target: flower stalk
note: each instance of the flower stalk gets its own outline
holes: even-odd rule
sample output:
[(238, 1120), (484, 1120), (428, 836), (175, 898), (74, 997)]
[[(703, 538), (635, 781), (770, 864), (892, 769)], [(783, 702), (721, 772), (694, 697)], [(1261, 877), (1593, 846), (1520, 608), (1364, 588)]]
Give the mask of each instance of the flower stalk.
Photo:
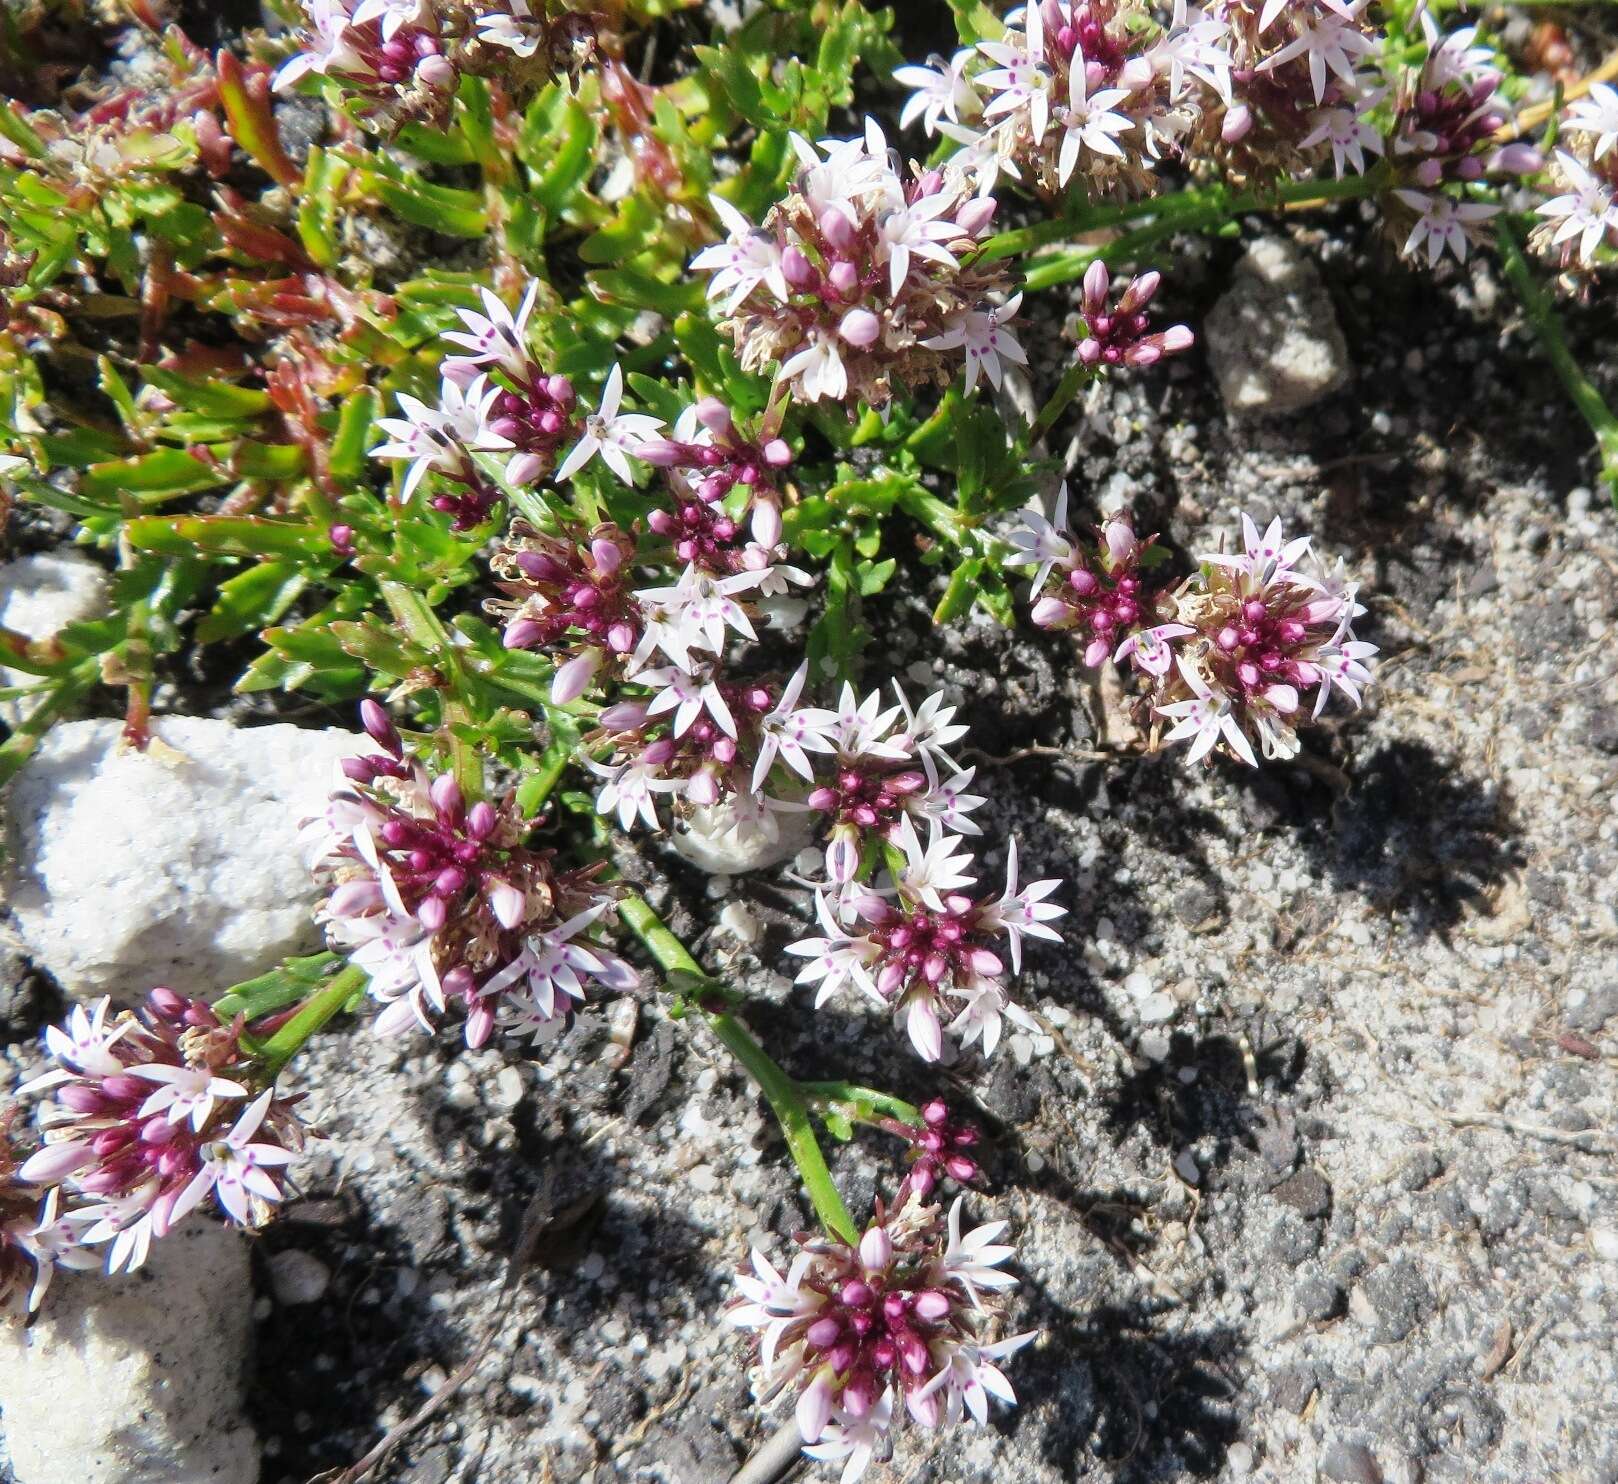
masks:
[[(809, 1106), (800, 1087), (764, 1050), (740, 1020), (726, 1011), (702, 1010), (707, 1025), (755, 1081), (771, 1107), (818, 1219), (829, 1235), (850, 1243), (858, 1239), (857, 1229), (833, 1181), (813, 1129)], [(641, 896), (631, 893), (618, 902), (618, 913), (664, 973), (706, 977), (694, 958)]]
[(365, 971), (350, 964), (335, 975), (325, 986), (309, 997), (298, 1013), (261, 1045), (259, 1055), (268, 1079), (273, 1081), (305, 1044), (336, 1015), (362, 995), (367, 981)]

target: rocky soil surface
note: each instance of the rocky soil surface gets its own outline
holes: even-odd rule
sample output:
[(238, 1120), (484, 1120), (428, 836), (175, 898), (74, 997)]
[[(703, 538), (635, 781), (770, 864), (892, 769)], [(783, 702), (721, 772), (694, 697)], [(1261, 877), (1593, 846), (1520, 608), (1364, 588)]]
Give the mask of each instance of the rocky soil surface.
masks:
[[(1008, 1215), (1019, 1240), (1019, 1326), (1044, 1331), (1012, 1373), (1022, 1404), (981, 1435), (911, 1436), (873, 1484), (1232, 1480), (1350, 1484), (1597, 1484), (1618, 1479), (1618, 765), (1618, 519), (1592, 489), (1588, 442), (1488, 263), (1411, 276), (1350, 213), (1287, 234), (1321, 277), (1292, 298), (1294, 363), (1242, 369), (1239, 409), (1226, 406), (1206, 351), (1104, 388), (1056, 429), (1081, 519), (1128, 502), (1179, 551), (1203, 551), (1243, 508), (1309, 533), (1361, 579), (1383, 661), (1368, 709), (1311, 736), (1305, 758), (1261, 771), (1095, 756), (1097, 702), (1066, 640), (974, 621), (935, 631), (926, 568), (873, 609), (872, 684), (891, 666), (912, 692), (941, 685), (974, 726), (992, 878), (1014, 834), (1028, 875), (1067, 877), (1064, 948), (1033, 947), (1020, 988), (1045, 1028), (949, 1068), (942, 1081), (993, 1129), (979, 1211)], [(534, 1061), (437, 1042), (329, 1034), (306, 1060), (311, 1114), (323, 1130), (283, 1220), (250, 1245), (253, 1292), (217, 1296), (252, 1308), (246, 1398), (265, 1484), (298, 1484), (353, 1463), (447, 1390), (369, 1476), (380, 1484), (508, 1484), (589, 1479), (721, 1484), (776, 1426), (747, 1399), (742, 1345), (715, 1319), (750, 1242), (779, 1250), (809, 1216), (771, 1123), (726, 1054), (695, 1024), (670, 1022), (649, 998), (602, 1005)], [(621, 861), (707, 962), (767, 1004), (754, 1018), (764, 1041), (799, 1076), (844, 1075), (920, 1097), (938, 1088), (887, 1026), (861, 1012), (812, 1011), (781, 969), (807, 904), (777, 873), (714, 879), (655, 841)], [(1, 1083), (35, 1065), (35, 1034), (63, 1000), (26, 951), (0, 946)], [(1176, 260), (1164, 309), (1202, 331), (1253, 239), (1274, 230), (1248, 223), (1247, 241), (1191, 245)], [(856, 1210), (889, 1174), (891, 1148), (870, 1138), (837, 1150), (835, 1168)], [(1575, 352), (1618, 394), (1610, 303), (1574, 316)], [(1033, 377), (1048, 389), (1064, 356), (1061, 294), (1043, 295)], [(207, 676), (178, 677), (161, 699), (174, 711), (225, 708)], [(1317, 381), (1322, 398), (1297, 407), (1299, 381)]]

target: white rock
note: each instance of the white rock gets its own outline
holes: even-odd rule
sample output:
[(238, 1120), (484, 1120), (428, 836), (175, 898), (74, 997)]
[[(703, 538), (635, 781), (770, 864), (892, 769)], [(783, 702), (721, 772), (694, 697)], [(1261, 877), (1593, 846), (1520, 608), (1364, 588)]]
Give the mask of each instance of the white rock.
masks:
[(32, 1327), (0, 1325), (0, 1397), (4, 1398), (3, 1427), (17, 1484), (253, 1484), (259, 1475), (258, 1442), (240, 1410), (250, 1330), (250, 1297), (246, 1246), (241, 1234), (199, 1217), (154, 1244), (147, 1265), (133, 1275), (109, 1278), (99, 1273), (62, 1273), (55, 1279), (40, 1318)]
[[(50, 639), (68, 624), (101, 617), (108, 608), (107, 578), (102, 568), (70, 548), (59, 551), (23, 557), (0, 566), (0, 626), (35, 640)], [(27, 700), (0, 701), (0, 721), (14, 727), (32, 706)], [(36, 684), (39, 678), (15, 669), (0, 667), (0, 687)]]
[(743, 834), (738, 831), (734, 799), (728, 798), (713, 806), (697, 807), (684, 830), (677, 828), (672, 838), (676, 852), (702, 870), (719, 875), (734, 875), (768, 868), (788, 860), (804, 849), (813, 836), (808, 814), (785, 813), (774, 816), (779, 827), (774, 841), (759, 834)]
[(1237, 266), (1232, 285), (1208, 315), (1202, 336), (1227, 409), (1236, 414), (1272, 414), (1296, 411), (1316, 403), (1343, 384), (1349, 375), (1347, 348), (1331, 302), (1315, 266), (1288, 241), (1272, 237), (1255, 242)]
[(82, 721), (54, 727), (14, 782), (6, 802), (7, 852), (5, 892), (25, 949), (71, 995), (109, 994), (130, 1003), (158, 984), (203, 996), (262, 971), (283, 955), (317, 948), (320, 938), (310, 915), (317, 895), (295, 843), (299, 820), (320, 810), (333, 782), (333, 762), (358, 747), (351, 734), (278, 725), (241, 731), (219, 720), (172, 717), (154, 723), (155, 742), (144, 754), (122, 749), (116, 721)]
[(330, 1285), (331, 1271), (323, 1261), (312, 1254), (295, 1249), (290, 1249), (274, 1254), (269, 1263), (270, 1282), (277, 1302), (286, 1307), (317, 1302), (324, 1296)]
[(1177, 1009), (1176, 1003), (1172, 996), (1161, 990), (1146, 996), (1138, 1005), (1138, 1013), (1143, 1022), (1149, 1024), (1161, 1024), (1173, 1018)]

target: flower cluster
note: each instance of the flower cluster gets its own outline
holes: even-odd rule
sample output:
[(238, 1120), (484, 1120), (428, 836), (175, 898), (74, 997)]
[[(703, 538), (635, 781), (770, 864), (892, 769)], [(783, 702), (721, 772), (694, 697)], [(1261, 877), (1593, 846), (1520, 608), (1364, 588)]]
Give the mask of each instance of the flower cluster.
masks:
[(1152, 167), (1167, 153), (1175, 152), (1200, 115), (1200, 89), (1228, 81), (1229, 62), (1220, 48), (1221, 28), (1201, 16), (1188, 22), (1182, 3), (1168, 28), (1158, 25), (1151, 6), (1136, 0), (1042, 0), (1010, 13), (1002, 36), (923, 67), (899, 68), (894, 79), (915, 89), (902, 116), (906, 124), (920, 116), (929, 134), (940, 134), (965, 145), (967, 157), (994, 173), (1005, 172), (1050, 197), (1081, 181), (1089, 195), (1143, 195), (1152, 188)]
[[(541, 285), (532, 282), (515, 314), (489, 290), (483, 290), (483, 311), (458, 309), (463, 328), (444, 335), (459, 351), (444, 360), (437, 406), (403, 393), (398, 400), (404, 416), (377, 420), (388, 439), (371, 451), (374, 458), (408, 463), (400, 497), (408, 501), (429, 474), (438, 476), (431, 505), (453, 515), (455, 530), (467, 530), (487, 519), (499, 497), (499, 490), (478, 462), (477, 455), (503, 456), (505, 482), (524, 487), (544, 479), (569, 480), (596, 456), (625, 484), (635, 482), (630, 460), (664, 426), (661, 419), (624, 410), (622, 369), (615, 364), (606, 378), (597, 412), (582, 414), (570, 379), (544, 370), (527, 347), (527, 325)], [(557, 457), (563, 445), (572, 445), (558, 465)]]
[(997, 897), (973, 896), (962, 890), (976, 884), (972, 857), (957, 839), (935, 826), (924, 844), (907, 816), (900, 824), (887, 887), (878, 889), (853, 879), (833, 894), (817, 888), (815, 909), (824, 934), (792, 943), (786, 951), (807, 960), (797, 982), (817, 986), (816, 1007), (846, 987), (858, 990), (902, 1024), (918, 1054), (930, 1062), (943, 1057), (945, 1029), (964, 1047), (979, 1039), (987, 1055), (998, 1045), (1004, 1019), (1031, 1031), (1038, 1023), (1010, 998), (999, 940), (1004, 939), (1013, 974), (1020, 971), (1023, 936), (1059, 941), (1061, 936), (1047, 924), (1066, 910), (1046, 899), (1062, 884), (1053, 878), (1019, 885), (1016, 841), (1008, 845), (1005, 890)]
[(1294, 756), (1307, 693), (1315, 692), (1309, 719), (1318, 718), (1334, 687), (1358, 706), (1376, 647), (1354, 637), (1352, 621), (1364, 612), (1352, 583), (1312, 558), (1308, 537), (1285, 542), (1278, 518), (1262, 532), (1248, 515), (1242, 514), (1243, 552), (1204, 555), (1199, 571), (1173, 590), (1146, 591), (1144, 575), (1161, 557), (1152, 537), (1140, 541), (1126, 517), (1113, 517), (1098, 533), (1095, 545), (1082, 548), (1066, 528), (1066, 487), (1062, 487), (1054, 522), (1033, 510), (1013, 538), (1012, 565), (1034, 568), (1032, 619), (1040, 627), (1078, 632), (1085, 640), (1084, 663), (1129, 662), (1148, 684), (1140, 713), (1153, 718), (1154, 739), (1164, 721), (1172, 723), (1163, 741), (1190, 741), (1192, 762), (1218, 747), (1256, 767), (1255, 741), (1266, 758)]
[(958, 162), (941, 169), (902, 168), (877, 125), (868, 119), (862, 138), (816, 145), (792, 136), (801, 167), (791, 192), (756, 226), (719, 195), (711, 201), (730, 237), (697, 253), (691, 267), (713, 274), (708, 295), (719, 301), (743, 368), (756, 371), (778, 362), (777, 378), (800, 401), (846, 401), (884, 407), (899, 384), (947, 383), (964, 359), (971, 384), (980, 373), (998, 387), (1006, 364), (1025, 365), (1025, 355), (1006, 327), (1021, 299), (1010, 293), (1011, 279), (999, 262), (972, 262), (967, 255), (988, 234), (996, 203), (980, 191), (976, 171)]
[(331, 889), (318, 914), (332, 946), (369, 974), (369, 992), (384, 1005), (375, 1028), (385, 1034), (433, 1024), (428, 1012), (462, 1011), (468, 1046), (483, 1046), (496, 1029), (542, 1042), (562, 1032), (591, 981), (616, 990), (634, 987), (637, 978), (625, 962), (587, 937), (588, 930), (612, 907), (612, 895), (593, 881), (600, 869), (558, 870), (551, 851), (530, 849), (524, 844), (530, 827), (512, 804), (467, 803), (451, 774), (431, 776), (419, 758), (410, 755), (380, 706), (362, 702), (363, 722), (382, 753), (344, 760), (344, 786), (333, 794), (324, 814), (305, 823), (303, 839), (313, 870)]
[[(1413, 62), (1373, 24), (1368, 0), (1179, 0), (1166, 22), (1145, 0), (1040, 0), (1010, 12), (1003, 35), (928, 65), (897, 68), (895, 80), (913, 89), (901, 118), (962, 145), (956, 159), (991, 181), (1002, 171), (1049, 197), (1083, 182), (1085, 195), (1144, 195), (1157, 188), (1154, 168), (1167, 155), (1214, 167), (1227, 179), (1271, 181), (1313, 176), (1329, 162), (1338, 179), (1384, 156), (1396, 166), (1388, 218), (1406, 256), (1436, 262), (1446, 252), (1460, 259), (1497, 206), (1462, 194), (1483, 178), (1530, 175), (1542, 169), (1542, 154), (1526, 142), (1500, 142), (1512, 119), (1496, 57), (1472, 25), (1444, 34), (1424, 7), (1418, 7), (1425, 51)], [(1546, 248), (1575, 244), (1584, 262), (1610, 229), (1611, 181), (1588, 160), (1563, 152), (1557, 163)], [(1617, 105), (1609, 88), (1572, 107), (1567, 126), (1600, 136)]]
[(986, 1424), (991, 1397), (1012, 1406), (1017, 1397), (999, 1364), (1038, 1337), (1035, 1331), (997, 1339), (1006, 1294), (1017, 1280), (1001, 1268), (1015, 1250), (1000, 1241), (1007, 1224), (1001, 1220), (964, 1232), (960, 1199), (945, 1213), (905, 1193), (891, 1210), (878, 1203), (873, 1220), (855, 1245), (827, 1237), (804, 1237), (784, 1275), (758, 1248), (734, 1282), (739, 1294), (725, 1314), (731, 1325), (757, 1332), (759, 1363), (754, 1373), (754, 1393), (765, 1402), (795, 1387), (797, 1425), (809, 1457), (843, 1463), (842, 1484), (852, 1484), (874, 1459), (890, 1453), (894, 1434), (906, 1420), (925, 1428)]
[(241, 1044), (241, 1022), (223, 1023), (206, 1004), (161, 987), (152, 991), (140, 1011), (112, 1014), (109, 999), (74, 1009), (64, 1027), (49, 1027), (45, 1044), (58, 1067), (23, 1085), (20, 1093), (51, 1093), (39, 1116), (44, 1144), (15, 1171), (20, 1183), (47, 1190), (37, 1223), (27, 1232), (9, 1231), (38, 1266), (36, 1300), (51, 1265), (88, 1267), (81, 1250), (106, 1244), (107, 1271), (132, 1270), (144, 1263), (151, 1245), (209, 1196), (232, 1222), (245, 1227), (260, 1226), (283, 1196), (281, 1171), (302, 1148), (305, 1136), (292, 1099), (254, 1086), (256, 1068)]
[(395, 127), (407, 121), (440, 122), (447, 117), (462, 74), (519, 80), (577, 68), (593, 51), (595, 32), (589, 16), (564, 9), (555, 17), (546, 3), (535, 12), (522, 0), (302, 0), (307, 24), (300, 34), (301, 48), (276, 74), (275, 88), (285, 91), (311, 75), (332, 78), (358, 99), (362, 116)]
[(1568, 139), (1568, 147), (1556, 150), (1548, 172), (1555, 194), (1536, 209), (1544, 219), (1531, 238), (1534, 247), (1564, 270), (1588, 270), (1618, 259), (1618, 136), (1618, 90), (1599, 82), (1584, 96), (1569, 105), (1560, 123), (1559, 133)]

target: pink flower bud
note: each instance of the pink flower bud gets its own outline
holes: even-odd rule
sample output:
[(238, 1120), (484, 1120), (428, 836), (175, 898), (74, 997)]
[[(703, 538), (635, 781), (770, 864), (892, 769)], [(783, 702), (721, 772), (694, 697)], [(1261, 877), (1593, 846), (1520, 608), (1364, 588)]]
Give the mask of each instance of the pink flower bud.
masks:
[(936, 1290), (927, 1290), (917, 1296), (914, 1307), (916, 1315), (921, 1319), (931, 1322), (943, 1318), (950, 1310), (950, 1300), (946, 1295)]
[(728, 407), (717, 398), (709, 397), (700, 400), (695, 406), (694, 410), (698, 421), (711, 432), (718, 436), (722, 436), (730, 432), (733, 427), (732, 415)]
[(875, 314), (865, 308), (853, 308), (845, 314), (839, 326), (839, 335), (851, 345), (862, 348), (872, 345), (881, 333), (881, 322)]
[(761, 547), (772, 548), (780, 542), (783, 532), (782, 518), (779, 504), (772, 499), (760, 498), (754, 502), (751, 518), (751, 532), (754, 539)]
[(978, 197), (968, 202), (955, 213), (955, 222), (967, 236), (975, 238), (981, 236), (991, 224), (996, 213), (998, 202), (992, 197)]
[(766, 462), (773, 467), (784, 467), (791, 464), (793, 460), (792, 448), (783, 439), (774, 438), (764, 446), (763, 453)]
[(430, 787), (430, 796), (433, 804), (440, 813), (451, 816), (459, 816), (464, 808), (464, 800), (459, 786), (452, 774), (444, 773), (434, 779)]
[(828, 275), (828, 280), (837, 297), (845, 301), (851, 300), (857, 297), (860, 291), (860, 280), (858, 270), (851, 261), (839, 260), (831, 266)]
[(782, 269), (789, 285), (797, 290), (806, 291), (813, 288), (819, 282), (819, 274), (807, 257), (795, 246), (789, 246), (782, 255)]
[(599, 667), (602, 657), (600, 651), (592, 648), (587, 650), (558, 667), (553, 677), (551, 695), (552, 705), (564, 706), (577, 699), (588, 689)]
[(457, 78), (456, 68), (446, 59), (438, 55), (431, 55), (423, 58), (416, 68), (416, 77), (422, 84), (431, 89), (443, 91), (453, 87)]
[(1227, 110), (1221, 129), (1221, 138), (1225, 144), (1237, 144), (1250, 129), (1252, 124), (1252, 114), (1248, 105), (1240, 104)]
[(830, 206), (822, 213), (818, 224), (821, 235), (826, 243), (835, 253), (842, 254), (850, 252), (856, 246), (857, 234), (853, 224), (845, 213), (837, 206)]
[(872, 1227), (863, 1234), (859, 1246), (860, 1261), (868, 1273), (885, 1271), (893, 1258), (893, 1245), (890, 1237), (883, 1227)]
[(830, 1419), (833, 1405), (833, 1396), (828, 1376), (823, 1370), (800, 1397), (796, 1409), (796, 1419), (800, 1435), (805, 1443), (812, 1444), (818, 1441)]
[(505, 475), (511, 484), (525, 486), (536, 482), (545, 471), (546, 460), (535, 452), (521, 452), (514, 455), (508, 462)]
[(503, 647), (509, 650), (519, 650), (532, 648), (543, 639), (544, 628), (535, 620), (518, 618), (508, 624), (503, 635)]
[(596, 570), (603, 575), (610, 575), (616, 571), (622, 562), (622, 549), (614, 542), (601, 537), (591, 541), (591, 555)]
[(427, 896), (418, 907), (416, 915), (421, 924), (429, 933), (437, 933), (447, 922), (447, 909), (444, 900), (436, 896)]

